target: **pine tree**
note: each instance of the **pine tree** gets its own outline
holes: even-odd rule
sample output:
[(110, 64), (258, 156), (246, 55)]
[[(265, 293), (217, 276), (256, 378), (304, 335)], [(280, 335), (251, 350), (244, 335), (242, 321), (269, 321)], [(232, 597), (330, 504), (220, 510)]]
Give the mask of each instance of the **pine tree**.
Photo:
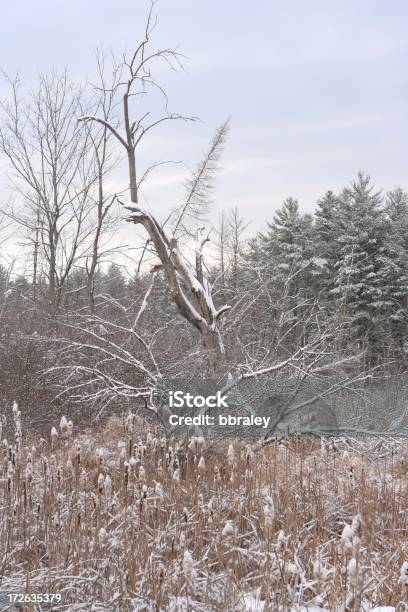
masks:
[(334, 289), (336, 265), (340, 257), (338, 237), (339, 223), (341, 217), (339, 213), (340, 200), (332, 191), (327, 191), (323, 197), (318, 200), (315, 213), (315, 229), (317, 262), (320, 266), (318, 277), (320, 288), (320, 294), (326, 299), (330, 292)]
[(336, 269), (335, 286), (332, 292), (339, 299), (344, 314), (350, 317), (352, 322), (353, 338), (358, 348), (366, 350), (366, 365), (374, 365), (384, 350), (386, 316), (390, 306), (388, 290), (384, 285), (384, 269), (387, 258), (385, 242), (385, 216), (382, 207), (382, 197), (380, 192), (375, 192), (368, 175), (359, 172), (357, 179), (341, 193), (336, 216), (337, 220), (336, 227), (338, 233), (339, 259), (335, 265)]
[(105, 273), (100, 277), (100, 288), (101, 292), (107, 294), (113, 298), (119, 300), (125, 299), (126, 294), (126, 280), (121, 267), (115, 263), (111, 263)]
[(267, 223), (267, 232), (259, 234), (259, 242), (265, 267), (270, 277), (276, 297), (277, 307), (276, 317), (282, 334), (286, 336), (288, 343), (294, 346), (301, 340), (305, 341), (305, 332), (302, 326), (305, 307), (310, 301), (314, 294), (314, 278), (316, 274), (318, 262), (316, 261), (313, 237), (313, 216), (306, 214), (300, 214), (299, 205), (296, 199), (289, 197), (275, 215), (272, 223)]
[(407, 333), (408, 307), (407, 291), (408, 283), (408, 194), (400, 188), (396, 189), (387, 193), (385, 208), (387, 224), (386, 241), (387, 257), (384, 268), (384, 284), (388, 289), (390, 304), (390, 334), (394, 352), (400, 357), (404, 354), (404, 341)]

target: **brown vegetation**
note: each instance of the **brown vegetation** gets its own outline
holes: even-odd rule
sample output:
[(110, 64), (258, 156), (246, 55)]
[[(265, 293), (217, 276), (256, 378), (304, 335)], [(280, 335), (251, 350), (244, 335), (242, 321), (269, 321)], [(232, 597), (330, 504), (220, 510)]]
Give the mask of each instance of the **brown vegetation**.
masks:
[(344, 440), (320, 444), (306, 437), (296, 437), (259, 448), (244, 441), (206, 441), (194, 437), (186, 441), (161, 438), (134, 415), (112, 418), (103, 431), (78, 434), (65, 419), (47, 440), (22, 438), (19, 410), (15, 407), (16, 444), (9, 445), (4, 439), (1, 452), (0, 525), (0, 548), (2, 591), (62, 592), (71, 609), (116, 610), (317, 610), (369, 610), (381, 604), (403, 609), (408, 589), (399, 573), (407, 557), (407, 454), (402, 445)]

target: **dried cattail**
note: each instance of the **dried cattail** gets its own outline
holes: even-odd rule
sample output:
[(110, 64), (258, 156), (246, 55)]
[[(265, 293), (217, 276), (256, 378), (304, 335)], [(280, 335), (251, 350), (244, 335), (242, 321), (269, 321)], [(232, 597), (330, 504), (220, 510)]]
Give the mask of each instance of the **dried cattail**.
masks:
[(52, 449), (55, 449), (57, 445), (58, 438), (58, 434), (57, 429), (53, 426), (51, 429), (51, 445)]
[(286, 549), (287, 543), (289, 539), (289, 536), (286, 536), (285, 532), (281, 529), (278, 533), (277, 539), (277, 543), (276, 547), (278, 552), (282, 552)]
[(351, 525), (346, 524), (343, 529), (340, 542), (342, 548), (345, 553), (352, 551), (353, 547), (352, 542), (354, 535), (353, 529)]
[(81, 446), (78, 442), (76, 445), (76, 461), (78, 466), (80, 466), (81, 462)]
[(63, 415), (61, 418), (60, 423), (60, 430), (63, 437), (66, 438), (69, 436), (69, 426), (67, 418)]
[(183, 557), (183, 573), (187, 583), (191, 586), (193, 586), (195, 582), (196, 578), (196, 572), (194, 569), (194, 564), (192, 556), (190, 552), (186, 550)]
[(21, 417), (21, 413), (16, 402), (14, 402), (13, 405), (13, 410), (12, 408), (14, 422), (15, 426), (15, 438), (18, 452), (21, 449), (22, 445), (22, 432)]
[(101, 528), (99, 532), (98, 539), (101, 546), (102, 544), (102, 546), (106, 544), (108, 540), (108, 534), (105, 528)]
[(71, 475), (75, 480), (76, 476), (76, 471), (72, 461), (71, 457), (68, 457), (67, 464), (68, 471), (69, 469), (71, 473)]
[(105, 454), (105, 449), (101, 448), (97, 448), (95, 452), (96, 460), (98, 465), (101, 467), (104, 462)]
[(79, 477), (79, 485), (82, 490), (85, 490), (87, 485), (87, 471), (86, 473), (85, 469), (81, 469), (81, 471)]
[(145, 447), (141, 439), (141, 438), (138, 439), (137, 450), (138, 455), (139, 453), (140, 461), (142, 462), (144, 458), (146, 448)]
[(201, 475), (204, 475), (206, 471), (206, 465), (205, 460), (203, 455), (202, 454), (197, 467), (198, 470)]
[(272, 528), (274, 521), (275, 514), (273, 501), (271, 497), (267, 496), (265, 500), (265, 504), (263, 508), (264, 518), (265, 527), (268, 529)]
[(8, 492), (10, 492), (12, 488), (13, 479), (14, 475), (14, 469), (13, 465), (11, 461), (8, 461), (7, 472)]
[(227, 455), (228, 463), (230, 466), (234, 466), (235, 464), (235, 453), (233, 445), (232, 446), (232, 442), (229, 446)]
[(97, 483), (99, 493), (102, 494), (104, 490), (104, 486), (105, 478), (103, 474), (101, 472), (98, 477), (98, 485)]
[(351, 527), (353, 532), (353, 535), (360, 535), (363, 523), (362, 518), (360, 514), (356, 514), (358, 515), (355, 515), (352, 521)]
[(247, 444), (246, 449), (245, 455), (246, 457), (246, 463), (248, 467), (251, 463), (254, 457), (254, 452), (251, 446)]
[(162, 486), (159, 482), (156, 482), (155, 489), (155, 493), (158, 497), (163, 498), (164, 496), (164, 492)]
[(31, 462), (29, 461), (27, 464), (25, 472), (25, 477), (27, 482), (30, 483), (32, 482), (33, 476), (33, 466)]
[(196, 444), (198, 450), (202, 452), (204, 449), (206, 444), (205, 439), (203, 436), (197, 436), (195, 440)]
[(127, 456), (126, 446), (124, 445), (120, 448), (120, 452), (119, 456), (121, 461), (125, 461), (125, 460)]
[(222, 536), (225, 538), (229, 538), (234, 536), (235, 534), (236, 529), (233, 520), (227, 520), (223, 528), (222, 532)]
[(129, 412), (126, 418), (126, 430), (129, 434), (130, 433), (133, 431), (135, 415), (133, 413)]
[(357, 571), (358, 567), (356, 558), (352, 557), (349, 561), (347, 567), (347, 576), (351, 583), (351, 584), (355, 585), (356, 584), (357, 576)]
[(110, 475), (107, 474), (105, 477), (103, 485), (104, 489), (104, 492), (105, 496), (110, 498), (112, 495), (112, 481)]
[(400, 570), (400, 574), (399, 581), (404, 586), (408, 587), (408, 561), (405, 561), (401, 566)]
[(42, 457), (42, 462), (44, 474), (45, 478), (48, 472), (49, 466), (48, 459), (46, 457)]

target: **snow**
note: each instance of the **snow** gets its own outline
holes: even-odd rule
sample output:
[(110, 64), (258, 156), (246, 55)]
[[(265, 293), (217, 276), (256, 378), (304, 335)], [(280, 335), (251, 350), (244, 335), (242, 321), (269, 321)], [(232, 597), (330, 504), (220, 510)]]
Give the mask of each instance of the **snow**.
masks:
[(242, 598), (238, 604), (238, 606), (244, 606), (242, 607), (238, 607), (238, 610), (248, 612), (260, 612), (264, 611), (265, 607), (264, 602), (260, 600), (256, 594), (252, 593), (245, 593)]

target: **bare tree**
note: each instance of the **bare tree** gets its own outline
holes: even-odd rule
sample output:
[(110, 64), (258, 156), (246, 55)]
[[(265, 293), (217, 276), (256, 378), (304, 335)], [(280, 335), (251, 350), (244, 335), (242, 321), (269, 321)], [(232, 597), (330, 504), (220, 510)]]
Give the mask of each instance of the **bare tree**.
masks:
[(91, 202), (89, 196), (95, 184), (94, 162), (89, 133), (79, 129), (77, 118), (83, 105), (83, 90), (72, 83), (65, 71), (62, 75), (41, 76), (38, 89), (26, 102), (20, 98), (20, 80), (9, 81), (11, 89), (11, 101), (2, 103), (3, 117), (0, 132), (0, 150), (7, 158), (11, 168), (11, 180), (21, 199), (17, 206), (7, 207), (3, 212), (26, 231), (28, 240), (33, 246), (33, 284), (37, 288), (40, 269), (44, 270), (47, 280), (49, 311), (54, 315), (59, 308), (65, 283), (76, 262), (85, 254), (89, 246)]
[(151, 73), (155, 63), (164, 62), (174, 69), (181, 65), (181, 57), (177, 50), (169, 48), (156, 51), (150, 51), (150, 40), (156, 21), (152, 16), (153, 4), (145, 28), (145, 37), (130, 57), (125, 57), (115, 69), (121, 76), (112, 89), (113, 93), (122, 98), (123, 110), (123, 132), (103, 117), (85, 114), (80, 119), (85, 122), (94, 121), (108, 128), (126, 152), (128, 164), (130, 197), (132, 205), (126, 207), (131, 213), (127, 221), (142, 225), (145, 230), (169, 285), (172, 298), (180, 314), (199, 332), (208, 359), (208, 375), (213, 378), (224, 374), (225, 366), (225, 352), (218, 324), (221, 315), (229, 309), (228, 305), (217, 309), (213, 302), (211, 285), (206, 276), (203, 261), (203, 249), (209, 238), (202, 228), (195, 229), (195, 260), (193, 265), (181, 252), (180, 237), (187, 235), (185, 224), (187, 219), (192, 216), (197, 217), (197, 213), (208, 201), (209, 187), (228, 128), (227, 122), (217, 130), (208, 152), (191, 177), (186, 200), (171, 216), (172, 230), (168, 233), (151, 212), (143, 208), (139, 202), (139, 190), (148, 170), (138, 180), (136, 154), (144, 138), (152, 129), (169, 120), (192, 120), (183, 116), (166, 112), (164, 116), (149, 122), (149, 112), (134, 118), (131, 101), (146, 92), (147, 87), (159, 89), (165, 97), (167, 110), (167, 97)]
[[(114, 204), (117, 200), (117, 193), (107, 193), (105, 184), (106, 175), (116, 164), (118, 158), (112, 158), (108, 151), (109, 139), (111, 131), (103, 124), (100, 129), (95, 131), (88, 127), (89, 137), (94, 151), (96, 182), (95, 194), (91, 194), (94, 205), (94, 225), (91, 237), (91, 252), (86, 258), (87, 290), (91, 314), (95, 312), (95, 282), (97, 270), (102, 258), (108, 254), (102, 250), (102, 239), (116, 224), (116, 216), (112, 214)], [(114, 102), (113, 89), (108, 90), (105, 85), (104, 67), (105, 63), (105, 54), (101, 49), (97, 54), (98, 72), (102, 87), (98, 89), (99, 93), (98, 108), (102, 115), (104, 123), (111, 121), (114, 110)], [(111, 256), (117, 250), (117, 246), (107, 250)]]

